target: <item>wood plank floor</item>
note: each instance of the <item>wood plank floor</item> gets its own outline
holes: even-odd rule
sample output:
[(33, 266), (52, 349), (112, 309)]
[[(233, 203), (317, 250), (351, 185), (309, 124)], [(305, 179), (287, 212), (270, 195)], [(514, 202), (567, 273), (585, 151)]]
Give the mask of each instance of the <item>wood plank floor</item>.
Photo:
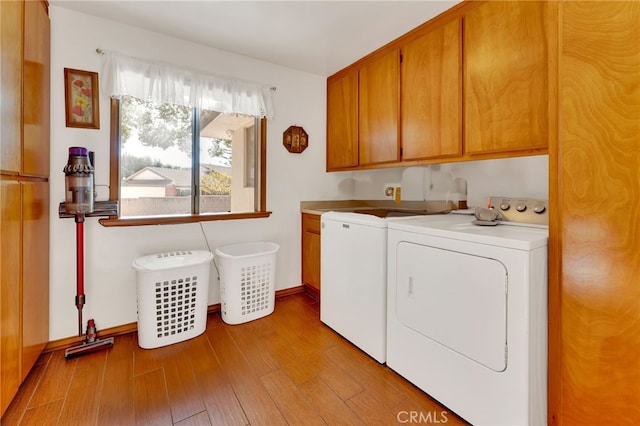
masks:
[(238, 325), (226, 325), (218, 313), (209, 315), (206, 332), (196, 338), (170, 346), (149, 350), (138, 348), (136, 333), (116, 337), (114, 348), (65, 361), (63, 350), (43, 354), (1, 420), (2, 425), (200, 425), (390, 425), (413, 423), (429, 423), (466, 424), (462, 420), (385, 366), (379, 364), (320, 322), (318, 302), (304, 293), (277, 299), (274, 313), (258, 320)]

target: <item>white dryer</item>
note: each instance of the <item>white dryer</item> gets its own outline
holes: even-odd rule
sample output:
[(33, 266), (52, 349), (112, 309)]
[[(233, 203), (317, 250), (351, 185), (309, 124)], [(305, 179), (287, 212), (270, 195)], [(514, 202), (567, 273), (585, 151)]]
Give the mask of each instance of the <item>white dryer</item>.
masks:
[[(548, 228), (542, 225), (522, 227), (506, 221), (495, 226), (473, 225), (473, 216), (451, 214), (404, 219), (388, 223), (387, 365), (473, 425), (546, 425), (547, 407), (547, 250)], [(546, 214), (546, 204), (538, 201), (500, 199), (495, 205), (501, 206), (506, 217), (521, 212), (523, 217), (535, 216), (536, 221)]]

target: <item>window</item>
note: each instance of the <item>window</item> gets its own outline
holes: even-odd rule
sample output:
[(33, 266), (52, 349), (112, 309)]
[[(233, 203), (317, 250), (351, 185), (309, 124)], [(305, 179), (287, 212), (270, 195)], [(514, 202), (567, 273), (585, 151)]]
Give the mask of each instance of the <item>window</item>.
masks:
[(266, 211), (266, 117), (273, 118), (273, 87), (263, 84), (226, 78), (173, 64), (123, 55), (119, 53), (101, 50), (103, 57), (103, 93), (111, 97), (110, 199), (119, 201), (119, 217), (99, 220), (105, 226), (188, 222), (208, 220), (267, 217), (271, 214)]
[(269, 216), (265, 208), (265, 175), (266, 119), (242, 114), (226, 113), (167, 103), (146, 102), (131, 96), (123, 96), (119, 99), (112, 99), (112, 141), (110, 189), (111, 199), (119, 200), (119, 217), (100, 221), (105, 225), (127, 225), (183, 222)]

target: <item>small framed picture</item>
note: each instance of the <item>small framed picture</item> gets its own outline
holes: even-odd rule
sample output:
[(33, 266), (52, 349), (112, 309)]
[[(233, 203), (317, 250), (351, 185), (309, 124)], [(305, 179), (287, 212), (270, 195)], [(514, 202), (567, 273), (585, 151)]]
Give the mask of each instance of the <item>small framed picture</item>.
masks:
[(64, 68), (65, 88), (65, 107), (66, 127), (72, 127), (94, 129), (100, 129), (99, 116), (99, 100), (98, 73), (67, 68)]

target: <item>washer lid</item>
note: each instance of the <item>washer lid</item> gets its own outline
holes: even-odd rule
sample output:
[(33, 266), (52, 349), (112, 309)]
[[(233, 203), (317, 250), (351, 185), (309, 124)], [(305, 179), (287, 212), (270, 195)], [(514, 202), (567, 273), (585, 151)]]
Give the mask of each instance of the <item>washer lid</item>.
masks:
[(466, 215), (444, 214), (446, 215), (424, 216), (398, 219), (388, 222), (388, 229), (393, 230), (399, 230), (421, 234), (491, 245), (528, 251), (548, 245), (548, 228), (536, 228), (521, 226), (500, 224), (496, 226), (479, 226), (472, 223), (475, 218)]

